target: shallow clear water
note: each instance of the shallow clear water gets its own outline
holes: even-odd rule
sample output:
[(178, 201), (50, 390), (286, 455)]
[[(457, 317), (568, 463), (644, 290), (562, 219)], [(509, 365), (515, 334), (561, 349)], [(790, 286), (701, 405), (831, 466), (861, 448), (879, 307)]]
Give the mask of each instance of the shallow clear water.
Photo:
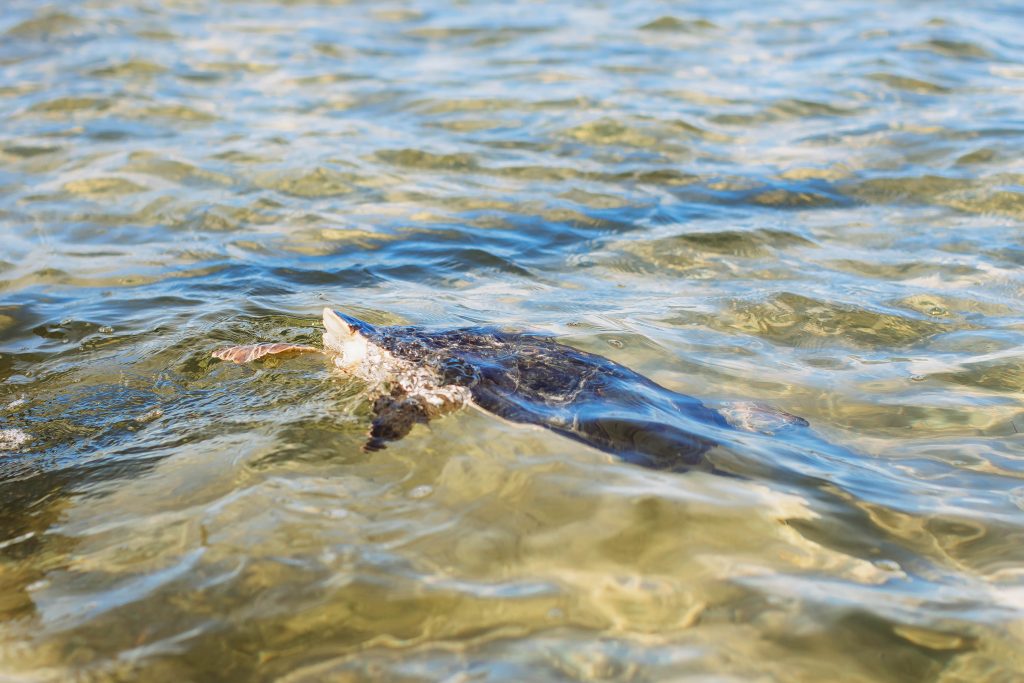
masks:
[[(0, 665), (5, 680), (288, 681), (581, 680), (1016, 681), (1024, 671), (1024, 63), (1024, 12), (1012, 2), (599, 3), (154, 2), (6, 0), (0, 19)], [(466, 410), (375, 454), (361, 452), (369, 413), (359, 389), (312, 356), (239, 367), (213, 361), (209, 351), (231, 341), (319, 341), (318, 311), (327, 304), (376, 323), (493, 324), (551, 333), (707, 402), (755, 398), (810, 420), (810, 441), (759, 440), (708, 454), (744, 477), (646, 471), (551, 433)]]

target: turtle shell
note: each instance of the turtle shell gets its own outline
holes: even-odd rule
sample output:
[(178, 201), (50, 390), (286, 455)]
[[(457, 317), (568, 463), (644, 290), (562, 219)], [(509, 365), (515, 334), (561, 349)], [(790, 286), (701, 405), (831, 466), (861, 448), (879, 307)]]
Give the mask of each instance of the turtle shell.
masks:
[(408, 327), (363, 328), (370, 338), (396, 356), (435, 369), (441, 383), (467, 387), (476, 406), (508, 420), (539, 425), (635, 463), (662, 469), (689, 469), (706, 467), (703, 455), (717, 443), (710, 434), (717, 428), (729, 426), (720, 414), (694, 398), (676, 393), (609, 359), (564, 345), (549, 337), (484, 328), (471, 328), (434, 332)]

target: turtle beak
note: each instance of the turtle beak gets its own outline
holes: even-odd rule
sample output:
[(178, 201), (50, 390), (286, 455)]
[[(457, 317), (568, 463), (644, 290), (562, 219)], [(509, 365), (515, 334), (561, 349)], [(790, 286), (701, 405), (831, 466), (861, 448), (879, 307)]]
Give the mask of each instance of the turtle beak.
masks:
[(359, 363), (366, 358), (368, 346), (367, 340), (358, 327), (349, 323), (331, 309), (325, 308), (323, 314), (323, 320), (325, 328), (323, 340), (325, 350), (337, 355), (334, 361), (339, 368), (347, 369)]
[(355, 335), (355, 331), (350, 325), (340, 318), (337, 313), (328, 308), (324, 308), (323, 313), (323, 320), (325, 331), (323, 338), (324, 346), (339, 353), (343, 351), (344, 343)]

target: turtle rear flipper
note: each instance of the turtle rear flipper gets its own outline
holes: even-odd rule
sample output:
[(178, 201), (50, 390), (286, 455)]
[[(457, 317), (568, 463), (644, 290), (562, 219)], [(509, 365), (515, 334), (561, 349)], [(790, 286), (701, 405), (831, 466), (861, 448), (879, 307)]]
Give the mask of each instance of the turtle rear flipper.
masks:
[(806, 427), (810, 425), (806, 419), (756, 401), (734, 401), (726, 403), (719, 407), (719, 412), (730, 425), (739, 430), (769, 435), (773, 435), (781, 430), (792, 427)]
[(211, 355), (215, 358), (240, 364), (254, 361), (269, 355), (276, 355), (313, 352), (322, 353), (321, 349), (312, 346), (284, 343), (266, 343), (260, 344), (234, 346), (215, 350)]

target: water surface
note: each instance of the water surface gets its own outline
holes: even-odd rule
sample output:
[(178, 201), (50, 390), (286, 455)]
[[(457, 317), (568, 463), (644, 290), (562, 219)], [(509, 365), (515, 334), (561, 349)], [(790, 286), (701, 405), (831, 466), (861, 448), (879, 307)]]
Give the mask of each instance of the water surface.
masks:
[[(7, 0), (0, 22), (0, 668), (10, 680), (283, 681), (432, 680), (1015, 681), (1024, 673), (1024, 246), (1024, 14), (1014, 2), (642, 3), (248, 2)], [(324, 304), (380, 324), (491, 324), (551, 333), (707, 402), (757, 399), (809, 419), (814, 438), (784, 445), (762, 438), (708, 455), (745, 477), (649, 472), (548, 432), (465, 410), (375, 454), (362, 452), (369, 412), (359, 390), (313, 356), (238, 368), (210, 358), (213, 347), (253, 341), (316, 343)]]

